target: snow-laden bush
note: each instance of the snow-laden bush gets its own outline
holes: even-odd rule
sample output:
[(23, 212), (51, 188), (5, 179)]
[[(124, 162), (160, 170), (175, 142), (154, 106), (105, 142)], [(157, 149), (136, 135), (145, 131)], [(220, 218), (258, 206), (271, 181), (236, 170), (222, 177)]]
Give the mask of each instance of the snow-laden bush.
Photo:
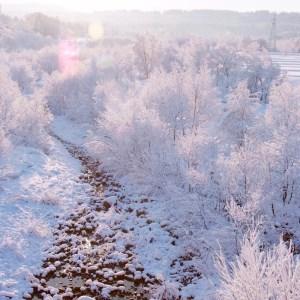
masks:
[(261, 102), (265, 102), (265, 103), (269, 101), (269, 96), (272, 85), (273, 80), (274, 80), (280, 75), (280, 71), (278, 67), (274, 66), (268, 52), (261, 52), (260, 50), (256, 49), (255, 53), (251, 53), (250, 58), (248, 64), (247, 73), (248, 81), (248, 87), (252, 94), (255, 94)]
[(185, 74), (180, 72), (175, 71), (171, 73), (167, 73), (157, 72), (151, 76), (147, 83), (145, 83), (142, 91), (143, 95), (141, 99), (146, 105), (157, 112), (161, 121), (165, 123), (169, 128), (170, 133), (175, 142), (178, 135), (183, 135), (188, 128), (192, 112), (189, 106), (189, 99), (187, 93), (183, 90)]
[(265, 177), (265, 170), (264, 165), (260, 161), (260, 153), (257, 148), (257, 144), (253, 140), (247, 139), (244, 146), (238, 147), (230, 153), (230, 155), (219, 156), (218, 165), (220, 176), (220, 183), (224, 199), (228, 201), (232, 200), (237, 204), (241, 206), (248, 205), (257, 201), (262, 197)]
[[(106, 157), (106, 166), (121, 176), (134, 175), (134, 179), (140, 183), (157, 187), (166, 187), (168, 182), (174, 187), (185, 190), (193, 191), (200, 190), (199, 178), (210, 177), (211, 163), (215, 158), (216, 150), (214, 146), (215, 142), (212, 130), (208, 130), (211, 123), (218, 118), (220, 111), (218, 100), (209, 71), (205, 65), (199, 72), (175, 70), (169, 73), (162, 71), (155, 71), (148, 80), (144, 80), (142, 85), (138, 84), (126, 93), (112, 83), (98, 86), (96, 90), (96, 99), (101, 98), (104, 102), (104, 109), (99, 118), (99, 126), (97, 134), (99, 140), (95, 143), (99, 157)], [(201, 187), (207, 185), (208, 181), (202, 181)]]
[(247, 86), (246, 81), (239, 83), (237, 87), (230, 92), (227, 98), (226, 110), (227, 110), (226, 116), (222, 122), (224, 132), (223, 137), (227, 142), (235, 144), (242, 146), (245, 142), (245, 140), (250, 130), (254, 123), (256, 116), (257, 104), (255, 100), (251, 98), (251, 94)]
[(36, 64), (35, 68), (44, 72), (45, 72), (50, 75), (54, 72), (59, 70), (59, 64), (58, 49), (55, 47), (46, 47), (42, 49), (37, 53)]
[(10, 146), (10, 141), (4, 129), (2, 128), (0, 128), (0, 154), (4, 154), (9, 150)]
[(133, 49), (135, 56), (135, 64), (137, 68), (142, 79), (148, 79), (155, 68), (158, 65), (160, 56), (160, 48), (159, 41), (155, 37), (150, 35), (144, 36), (138, 36), (133, 47)]
[(172, 136), (175, 142), (178, 137), (182, 136), (191, 131), (197, 131), (197, 129), (218, 118), (220, 111), (219, 103), (215, 88), (209, 71), (207, 67), (203, 66), (198, 72), (188, 71), (184, 71), (176, 69), (169, 73), (161, 71), (154, 72), (147, 82), (144, 82), (141, 92), (141, 101), (148, 107), (155, 110), (158, 114), (160, 119), (167, 125)]
[(86, 67), (80, 67), (75, 74), (67, 74), (55, 72), (52, 75), (46, 89), (46, 97), (50, 108), (53, 114), (58, 115), (64, 115), (77, 122), (90, 122), (94, 120), (95, 116), (95, 110), (94, 91), (96, 84), (96, 71), (93, 65), (90, 65)]
[(271, 134), (271, 139), (267, 141), (265, 147), (269, 154), (270, 171), (272, 175), (271, 189), (274, 191), (274, 199), (279, 198), (285, 204), (293, 203), (300, 194), (299, 186), (300, 182), (299, 172), (300, 174), (300, 155), (299, 151), (300, 143), (300, 103), (299, 88), (287, 83), (283, 83), (283, 84), (273, 89), (270, 98), (270, 104), (266, 116), (266, 126), (269, 130)]
[(22, 144), (35, 147), (45, 147), (48, 141), (48, 134), (46, 129), (51, 120), (51, 116), (48, 112), (42, 96), (38, 92), (29, 98), (22, 95), (18, 87), (17, 83), (10, 79), (8, 71), (2, 67), (0, 71), (0, 80), (1, 84), (0, 93), (0, 130), (1, 134), (4, 138), (1, 141), (1, 146), (2, 150), (6, 148), (9, 142), (9, 141), (14, 144)]
[(245, 236), (242, 242), (240, 255), (237, 257), (235, 262), (227, 263), (225, 256), (222, 253), (216, 260), (221, 282), (217, 299), (224, 300), (230, 300), (234, 299), (243, 300), (264, 300), (268, 299), (273, 300), (295, 300), (300, 298), (300, 262), (298, 258), (294, 257), (291, 251), (283, 241), (269, 249), (262, 248), (257, 228), (248, 232)]
[(168, 282), (164, 280), (163, 281), (160, 286), (157, 286), (151, 296), (150, 300), (176, 300), (180, 299), (178, 286), (174, 283)]
[[(216, 199), (217, 187), (215, 184), (214, 173), (216, 166), (215, 166), (218, 153), (218, 146), (214, 137), (210, 135), (208, 131), (203, 129), (201, 130), (197, 129), (196, 134), (194, 131), (187, 133), (179, 138), (176, 145), (177, 154), (180, 161), (182, 176), (182, 186), (190, 192), (196, 193), (200, 195), (212, 196), (212, 200)], [(211, 204), (215, 203), (215, 201), (211, 201)]]
[(28, 99), (22, 99), (21, 104), (24, 109), (22, 113), (18, 114), (17, 122), (14, 127), (12, 131), (15, 137), (14, 140), (19, 143), (30, 146), (46, 148), (49, 140), (48, 132), (48, 128), (52, 119), (52, 117), (48, 110), (44, 101), (43, 96), (38, 93), (32, 97)]
[(0, 80), (1, 84), (0, 91), (0, 127), (1, 141), (0, 143), (2, 152), (6, 150), (9, 143), (10, 143), (12, 131), (18, 122), (16, 113), (17, 111), (17, 107), (20, 102), (21, 96), (16, 83), (9, 79), (8, 73), (2, 65), (0, 72)]
[(19, 59), (14, 62), (10, 63), (10, 71), (11, 79), (17, 83), (22, 94), (29, 94), (33, 92), (33, 83), (35, 75), (34, 74), (32, 68), (29, 64), (29, 63), (24, 60)]
[(215, 76), (215, 81), (218, 88), (220, 89), (221, 93), (225, 95), (241, 81), (245, 78), (245, 70), (244, 66), (246, 63), (246, 56), (245, 52), (239, 50), (240, 47), (236, 41), (225, 43), (222, 41), (220, 41), (211, 47), (209, 52), (208, 57), (209, 66)]
[(155, 111), (146, 109), (143, 105), (132, 99), (125, 102), (119, 102), (115, 99), (111, 99), (106, 105), (106, 109), (100, 118), (98, 131), (99, 141), (95, 143), (95, 150), (100, 157), (106, 157), (104, 164), (118, 175), (123, 176), (129, 175), (134, 177), (135, 181), (144, 184), (150, 184), (155, 188), (162, 188), (168, 178), (175, 178), (178, 176), (180, 167), (177, 161), (176, 152), (171, 140), (168, 136), (168, 130), (164, 123), (160, 120)]

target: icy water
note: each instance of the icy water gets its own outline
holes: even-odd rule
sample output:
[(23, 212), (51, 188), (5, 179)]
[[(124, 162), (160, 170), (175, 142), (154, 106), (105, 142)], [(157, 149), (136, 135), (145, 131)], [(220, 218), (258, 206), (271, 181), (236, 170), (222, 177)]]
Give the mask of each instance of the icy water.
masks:
[(144, 268), (136, 263), (133, 246), (129, 241), (126, 245), (126, 241), (123, 253), (117, 252), (116, 243), (120, 238), (126, 239), (126, 235), (131, 233), (125, 231), (120, 235), (118, 231), (107, 228), (107, 234), (100, 236), (96, 229), (100, 227), (97, 214), (109, 213), (113, 206), (105, 200), (104, 192), (108, 190), (113, 193), (119, 190), (120, 186), (114, 182), (110, 176), (99, 171), (99, 162), (94, 160), (76, 147), (61, 140), (71, 154), (81, 162), (83, 171), (80, 180), (85, 184), (90, 185), (90, 204), (79, 203), (65, 220), (60, 220), (58, 228), (54, 230), (55, 241), (44, 262), (42, 272), (35, 277), (32, 281), (33, 292), (25, 298), (34, 300), (45, 299), (46, 295), (64, 300), (75, 299), (84, 295), (93, 297), (97, 300), (106, 299), (118, 300), (123, 299), (141, 300), (150, 298), (150, 290), (160, 283), (149, 274), (140, 276)]

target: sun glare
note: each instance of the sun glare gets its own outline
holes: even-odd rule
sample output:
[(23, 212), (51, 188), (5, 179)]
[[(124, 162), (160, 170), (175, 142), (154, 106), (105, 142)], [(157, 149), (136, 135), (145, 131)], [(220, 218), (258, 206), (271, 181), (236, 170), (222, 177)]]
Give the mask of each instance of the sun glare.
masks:
[(103, 27), (101, 23), (97, 22), (98, 23), (92, 23), (89, 25), (88, 32), (89, 36), (91, 39), (96, 41), (102, 39), (104, 35), (104, 31)]

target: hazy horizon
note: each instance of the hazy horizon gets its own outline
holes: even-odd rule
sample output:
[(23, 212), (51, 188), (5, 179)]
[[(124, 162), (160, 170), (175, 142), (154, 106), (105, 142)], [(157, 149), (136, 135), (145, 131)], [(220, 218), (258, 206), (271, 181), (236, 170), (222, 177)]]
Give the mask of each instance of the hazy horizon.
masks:
[(283, 2), (280, 0), (270, 1), (272, 0), (252, 1), (251, 3), (247, 3), (237, 0), (229, 0), (225, 1), (215, 0), (208, 1), (188, 0), (183, 2), (179, 0), (170, 1), (158, 0), (149, 1), (127, 0), (112, 0), (108, 2), (91, 0), (82, 1), (82, 0), (67, 1), (51, 0), (36, 1), (26, 0), (16, 0), (12, 1), (8, 0), (2, 0), (1, 2), (4, 12), (12, 7), (22, 10), (28, 5), (28, 10), (32, 10), (36, 7), (46, 10), (61, 10), (73, 12), (80, 12), (87, 13), (96, 11), (117, 10), (130, 10), (153, 11), (163, 11), (175, 9), (184, 10), (222, 10), (242, 12), (251, 12), (265, 10), (273, 12), (300, 12), (300, 1), (288, 0)]

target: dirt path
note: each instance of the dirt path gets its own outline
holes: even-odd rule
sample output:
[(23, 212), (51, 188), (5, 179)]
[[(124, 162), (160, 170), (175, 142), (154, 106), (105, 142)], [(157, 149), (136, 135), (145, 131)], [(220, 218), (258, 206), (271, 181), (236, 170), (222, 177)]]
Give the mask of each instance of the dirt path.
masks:
[(72, 156), (79, 160), (82, 166), (82, 173), (80, 177), (81, 183), (90, 185), (90, 203), (78, 203), (70, 214), (58, 222), (58, 226), (54, 231), (55, 242), (47, 253), (47, 257), (42, 266), (42, 272), (35, 277), (32, 281), (33, 292), (25, 296), (26, 299), (76, 299), (83, 295), (93, 297), (98, 300), (103, 299), (150, 299), (151, 288), (159, 283), (152, 275), (143, 273), (144, 267), (137, 261), (131, 237), (135, 228), (128, 229), (122, 228), (121, 221), (126, 214), (121, 204), (124, 199), (120, 186), (113, 181), (112, 177), (103, 172), (99, 172), (100, 163), (89, 156), (77, 147), (56, 137), (63, 143)]

